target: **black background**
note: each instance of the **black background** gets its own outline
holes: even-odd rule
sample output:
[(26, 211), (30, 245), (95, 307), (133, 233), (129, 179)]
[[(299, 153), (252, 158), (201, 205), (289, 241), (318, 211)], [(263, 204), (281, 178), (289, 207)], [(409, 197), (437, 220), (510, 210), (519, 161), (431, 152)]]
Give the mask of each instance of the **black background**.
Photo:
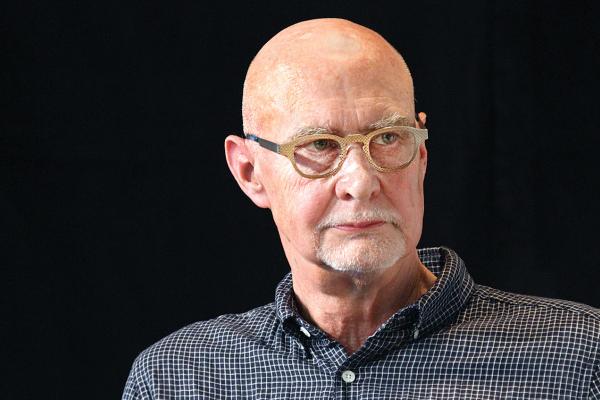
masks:
[(0, 106), (0, 218), (6, 290), (2, 290), (4, 347), (2, 398), (119, 398), (134, 356), (159, 338), (189, 323), (229, 312), (240, 312), (271, 301), (275, 285), (288, 269), (269, 212), (254, 207), (238, 188), (226, 168), (222, 142), (227, 133), (241, 131), (241, 91), (246, 68), (262, 44), (282, 28), (304, 19), (327, 16), (348, 18), (380, 32), (405, 56), (415, 80), (417, 110), (427, 112), (430, 132), (425, 221), (421, 246), (446, 245), (458, 251), (477, 282), (516, 292), (562, 298), (600, 306), (597, 228), (600, 222), (598, 149), (599, 1), (500, 1), (324, 2), (217, 3), (144, 1), (130, 2), (14, 2), (0, 6), (2, 56)]

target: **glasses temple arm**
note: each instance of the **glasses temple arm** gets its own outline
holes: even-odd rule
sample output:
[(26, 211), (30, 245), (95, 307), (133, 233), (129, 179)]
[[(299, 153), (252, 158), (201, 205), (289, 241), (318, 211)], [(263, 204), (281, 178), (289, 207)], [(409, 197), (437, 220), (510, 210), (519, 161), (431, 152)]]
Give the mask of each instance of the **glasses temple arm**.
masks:
[(280, 153), (280, 148), (279, 144), (275, 143), (252, 134), (245, 134), (246, 138), (246, 139), (257, 142), (260, 146), (267, 149), (277, 153)]

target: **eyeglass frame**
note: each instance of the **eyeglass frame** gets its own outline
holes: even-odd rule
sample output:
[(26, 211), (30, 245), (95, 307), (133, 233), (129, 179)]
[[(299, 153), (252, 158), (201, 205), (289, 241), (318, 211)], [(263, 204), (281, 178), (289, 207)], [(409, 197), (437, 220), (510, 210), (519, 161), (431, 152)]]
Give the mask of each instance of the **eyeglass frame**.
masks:
[[(394, 172), (405, 168), (413, 161), (420, 146), (424, 141), (428, 139), (428, 130), (409, 126), (401, 125), (381, 128), (365, 134), (353, 134), (343, 137), (326, 133), (301, 136), (283, 144), (279, 144), (250, 133), (244, 133), (245, 138), (255, 142), (264, 148), (284, 156), (289, 159), (296, 171), (305, 178), (314, 179), (324, 178), (335, 175), (341, 168), (347, 156), (350, 145), (354, 143), (363, 143), (362, 149), (369, 163), (379, 172)], [(377, 165), (371, 156), (369, 146), (372, 138), (383, 133), (397, 131), (399, 128), (406, 129), (414, 135), (415, 139), (415, 144), (411, 158), (406, 162), (400, 166), (393, 168), (387, 168)], [(340, 153), (337, 159), (337, 166), (324, 174), (312, 175), (304, 173), (297, 167), (294, 155), (294, 148), (304, 141), (308, 141), (307, 136), (312, 141), (327, 139), (336, 141), (340, 146)]]

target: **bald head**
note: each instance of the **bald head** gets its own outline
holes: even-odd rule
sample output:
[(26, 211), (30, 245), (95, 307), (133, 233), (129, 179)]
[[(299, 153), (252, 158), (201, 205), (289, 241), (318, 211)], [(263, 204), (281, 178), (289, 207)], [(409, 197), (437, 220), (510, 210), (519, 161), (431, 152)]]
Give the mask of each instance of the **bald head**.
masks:
[(404, 61), (397, 51), (384, 39), (374, 31), (346, 20), (336, 19), (319, 19), (301, 22), (284, 29), (267, 42), (259, 52), (249, 67), (244, 86), (243, 105), (244, 132), (263, 132), (271, 130), (281, 119), (293, 113), (297, 107), (306, 105), (312, 95), (330, 96), (335, 92), (345, 91), (356, 80), (369, 85), (374, 95), (380, 93), (393, 94), (399, 102), (406, 104), (405, 117), (412, 118), (414, 114), (413, 101), (413, 87), (410, 73)]

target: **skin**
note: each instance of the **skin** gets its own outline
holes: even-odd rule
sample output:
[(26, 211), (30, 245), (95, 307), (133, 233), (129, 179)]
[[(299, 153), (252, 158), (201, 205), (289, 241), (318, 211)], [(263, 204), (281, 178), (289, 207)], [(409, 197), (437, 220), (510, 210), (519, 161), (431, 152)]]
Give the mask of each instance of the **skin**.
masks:
[[(344, 346), (348, 354), (352, 354), (397, 310), (414, 302), (434, 284), (436, 278), (419, 260), (416, 249), (421, 234), (423, 214), (423, 184), (427, 162), (427, 149), (422, 143), (416, 157), (407, 168), (391, 173), (380, 173), (370, 165), (358, 145), (354, 144), (339, 172), (329, 178), (309, 179), (297, 174), (288, 159), (239, 137), (229, 135), (225, 142), (226, 157), (230, 169), (241, 188), (257, 206), (271, 209), (292, 272), (294, 292), (304, 318), (313, 323)], [(404, 116), (407, 124), (424, 128), (426, 115), (420, 112), (415, 121), (412, 79), (402, 57), (377, 33), (348, 21), (335, 19), (321, 19), (302, 22), (285, 29), (269, 41), (259, 52), (249, 68), (244, 86), (243, 113), (245, 130), (277, 143), (286, 143), (302, 128), (325, 128), (341, 136), (369, 131), (369, 126), (393, 114)], [(338, 271), (324, 263), (318, 254), (318, 247), (326, 250), (343, 249), (359, 262), (353, 271)], [(369, 213), (373, 210), (380, 210), (394, 217), (394, 223), (379, 220)], [(378, 267), (378, 261), (391, 251), (396, 252), (391, 266)], [(337, 221), (333, 226), (322, 229), (318, 225), (328, 217)], [(376, 244), (388, 243), (378, 252)]]

